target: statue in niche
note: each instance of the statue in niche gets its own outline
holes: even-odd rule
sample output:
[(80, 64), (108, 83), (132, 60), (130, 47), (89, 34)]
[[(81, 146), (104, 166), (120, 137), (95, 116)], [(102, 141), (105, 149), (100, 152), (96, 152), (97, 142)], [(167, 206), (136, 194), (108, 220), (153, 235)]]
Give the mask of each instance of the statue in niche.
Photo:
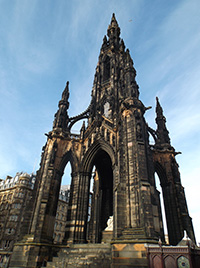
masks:
[(105, 117), (110, 119), (112, 116), (112, 107), (111, 107), (109, 102), (106, 102), (104, 105), (104, 115)]
[(107, 222), (107, 228), (106, 226), (105, 231), (113, 231), (113, 216), (110, 216)]
[(104, 116), (107, 117), (108, 117), (109, 113), (110, 105), (107, 101), (104, 105)]

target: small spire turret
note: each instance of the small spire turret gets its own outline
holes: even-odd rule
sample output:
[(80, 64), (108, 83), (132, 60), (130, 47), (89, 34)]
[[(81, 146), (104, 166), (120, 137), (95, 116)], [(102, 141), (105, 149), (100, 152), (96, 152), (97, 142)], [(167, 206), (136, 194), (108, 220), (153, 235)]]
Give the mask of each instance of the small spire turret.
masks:
[(167, 130), (166, 123), (166, 119), (164, 115), (163, 114), (163, 110), (160, 104), (158, 97), (156, 97), (156, 112), (157, 116), (155, 122), (156, 120), (157, 128), (156, 132), (157, 136), (157, 139), (156, 144), (159, 145), (167, 144), (170, 145), (169, 131)]
[(133, 67), (133, 61), (130, 55), (130, 53), (129, 49), (126, 49), (126, 62), (127, 66), (132, 67)]
[(108, 43), (106, 35), (105, 34), (103, 41), (102, 47), (103, 49), (107, 47), (108, 45)]
[(85, 129), (86, 129), (85, 125), (85, 121), (84, 120), (80, 131), (81, 140), (82, 139), (84, 139)]
[(109, 26), (107, 32), (107, 34), (109, 38), (109, 43), (112, 47), (113, 44), (114, 47), (119, 46), (120, 36), (119, 38), (120, 34), (120, 29), (118, 25), (117, 21), (115, 17), (115, 14), (113, 13), (110, 25)]
[(123, 39), (121, 39), (120, 47), (120, 51), (123, 53), (125, 50), (125, 45)]
[(66, 86), (62, 94), (62, 98), (60, 102), (65, 102), (66, 104), (67, 106), (68, 104), (67, 110), (69, 106), (68, 98), (69, 100), (69, 81), (67, 81)]
[(58, 106), (59, 108), (55, 115), (55, 117), (53, 125), (53, 129), (57, 128), (61, 128), (63, 130), (67, 131), (68, 127), (69, 118), (67, 110), (68, 110), (69, 106), (69, 100), (68, 102), (69, 96), (69, 81), (67, 81), (66, 86), (62, 94), (62, 98), (59, 102)]

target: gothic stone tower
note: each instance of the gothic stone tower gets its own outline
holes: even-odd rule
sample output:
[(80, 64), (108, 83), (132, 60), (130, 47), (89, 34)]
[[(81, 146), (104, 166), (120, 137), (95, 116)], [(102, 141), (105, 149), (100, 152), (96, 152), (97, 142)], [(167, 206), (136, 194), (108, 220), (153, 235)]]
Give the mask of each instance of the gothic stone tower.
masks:
[[(53, 254), (52, 240), (60, 186), (65, 166), (70, 162), (72, 169), (71, 191), (65, 237), (62, 245), (73, 243), (101, 243), (109, 217), (114, 219), (111, 234), (111, 240), (113, 255), (113, 267), (118, 267), (119, 263), (125, 267), (136, 267), (140, 263), (141, 267), (147, 267), (147, 261), (145, 255), (144, 243), (157, 243), (160, 237), (164, 244), (164, 234), (159, 193), (156, 188), (154, 174), (158, 175), (161, 183), (164, 199), (170, 245), (175, 245), (181, 240), (185, 229), (191, 239), (195, 241), (191, 218), (188, 213), (184, 190), (181, 184), (175, 149), (171, 146), (165, 118), (158, 99), (157, 100), (156, 115), (157, 130), (150, 129), (143, 117), (147, 109), (139, 98), (139, 88), (135, 80), (136, 72), (129, 52), (120, 36), (120, 29), (113, 13), (111, 22), (101, 48), (93, 85), (91, 102), (86, 111), (75, 117), (69, 117), (68, 112), (69, 84), (68, 82), (59, 103), (59, 107), (54, 119), (53, 128), (48, 134), (47, 142), (43, 149), (40, 168), (37, 174), (37, 180), (32, 208), (33, 212), (27, 232), (28, 233), (15, 247), (10, 267), (38, 267), (44, 256)], [(76, 122), (83, 119), (87, 119), (87, 125), (83, 124), (79, 135), (71, 134), (71, 128)], [(91, 203), (89, 200), (91, 180), (95, 168), (94, 192)], [(149, 133), (156, 140), (154, 145), (149, 145)], [(90, 205), (90, 219), (87, 218)], [(16, 265), (16, 257), (20, 260)]]

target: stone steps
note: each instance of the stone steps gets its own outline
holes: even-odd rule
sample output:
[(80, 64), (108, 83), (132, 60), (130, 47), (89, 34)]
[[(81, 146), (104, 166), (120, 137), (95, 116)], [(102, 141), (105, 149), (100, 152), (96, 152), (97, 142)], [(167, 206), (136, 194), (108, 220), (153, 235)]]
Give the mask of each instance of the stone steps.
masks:
[(49, 268), (79, 268), (83, 267), (98, 268), (110, 268), (111, 266), (111, 248), (110, 244), (73, 244), (68, 247), (64, 247), (58, 252), (58, 256), (53, 258), (52, 262), (48, 262), (46, 267)]

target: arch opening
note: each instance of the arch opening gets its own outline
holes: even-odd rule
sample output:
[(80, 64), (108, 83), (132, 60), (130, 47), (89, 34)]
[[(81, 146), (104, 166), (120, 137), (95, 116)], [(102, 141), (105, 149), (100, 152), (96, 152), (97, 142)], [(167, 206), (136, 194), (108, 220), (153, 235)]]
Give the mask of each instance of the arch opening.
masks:
[(67, 217), (68, 207), (69, 203), (70, 193), (71, 177), (72, 169), (70, 161), (68, 160), (65, 167), (64, 166), (64, 171), (62, 176), (60, 180), (59, 196), (58, 199), (56, 213), (54, 228), (53, 240), (54, 244), (62, 244), (65, 236), (65, 228)]
[(85, 117), (75, 120), (73, 120), (75, 121), (71, 123), (71, 125), (70, 130), (71, 134), (76, 135), (80, 135), (81, 127), (83, 126), (83, 122), (87, 123), (85, 122), (87, 122), (86, 118), (87, 120), (87, 116), (83, 116)]
[(162, 226), (163, 224), (164, 238), (166, 243), (169, 244), (168, 232), (166, 216), (166, 210), (164, 202), (163, 191), (161, 184), (161, 181), (157, 173), (154, 174), (155, 178), (156, 189), (158, 192), (159, 196), (159, 200), (161, 211), (160, 209), (161, 214)]
[(94, 157), (91, 166), (92, 171), (91, 175), (90, 184), (90, 190), (88, 198), (89, 200), (89, 207), (88, 211), (89, 211), (87, 236), (87, 240), (92, 243), (100, 243), (105, 235), (106, 230), (105, 230), (108, 226), (108, 222), (109, 218), (113, 216), (113, 175), (112, 164), (110, 156), (104, 150), (100, 149)]

